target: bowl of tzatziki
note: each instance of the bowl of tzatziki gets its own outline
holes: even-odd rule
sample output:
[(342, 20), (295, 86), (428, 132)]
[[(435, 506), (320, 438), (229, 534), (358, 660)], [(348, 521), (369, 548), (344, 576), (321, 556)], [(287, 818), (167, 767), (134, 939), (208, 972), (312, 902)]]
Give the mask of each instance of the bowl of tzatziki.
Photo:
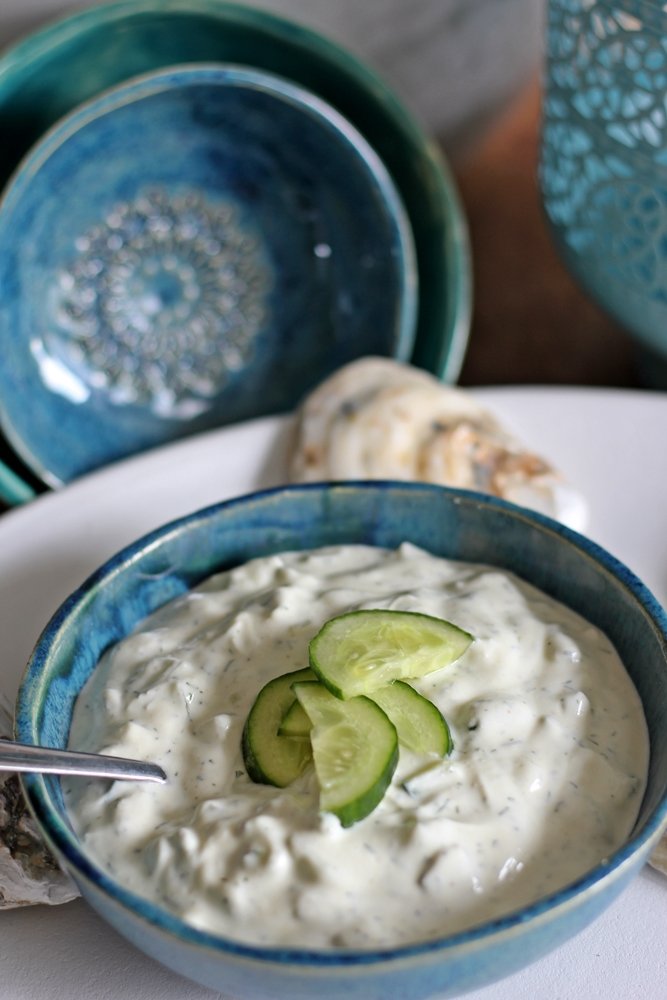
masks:
[(452, 997), (500, 979), (542, 956), (580, 931), (615, 899), (648, 858), (667, 825), (667, 614), (632, 572), (590, 540), (539, 514), (482, 494), (415, 483), (373, 482), (288, 486), (226, 501), (166, 525), (121, 551), (94, 574), (58, 609), (38, 640), (18, 695), (16, 736), (25, 743), (97, 752), (159, 763), (168, 777), (164, 784), (33, 775), (23, 777), (28, 802), (47, 841), (92, 907), (133, 944), (180, 974), (235, 998), (389, 1000)]

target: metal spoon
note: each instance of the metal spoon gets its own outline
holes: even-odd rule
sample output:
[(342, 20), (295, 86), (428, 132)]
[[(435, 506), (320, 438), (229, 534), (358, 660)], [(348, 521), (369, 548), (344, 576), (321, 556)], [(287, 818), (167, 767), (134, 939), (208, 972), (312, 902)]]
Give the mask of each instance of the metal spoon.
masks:
[(119, 757), (26, 745), (0, 738), (0, 771), (43, 773), (62, 774), (155, 782), (164, 783), (167, 779), (165, 772), (157, 765)]

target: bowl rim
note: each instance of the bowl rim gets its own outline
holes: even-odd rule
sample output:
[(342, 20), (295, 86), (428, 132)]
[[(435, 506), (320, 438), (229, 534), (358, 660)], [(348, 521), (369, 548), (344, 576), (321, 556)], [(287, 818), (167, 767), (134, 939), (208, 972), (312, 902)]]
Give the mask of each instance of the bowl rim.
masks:
[[(529, 923), (535, 927), (548, 922), (575, 906), (581, 894), (596, 895), (606, 884), (632, 872), (647, 856), (667, 828), (667, 789), (638, 834), (633, 827), (625, 843), (591, 870), (570, 883), (527, 906), (475, 927), (431, 940), (384, 948), (323, 950), (280, 946), (258, 946), (194, 928), (173, 914), (123, 888), (83, 853), (74, 835), (52, 804), (48, 781), (44, 775), (21, 774), (20, 779), (30, 809), (46, 839), (79, 878), (156, 929), (175, 935), (181, 942), (211, 949), (220, 955), (257, 960), (267, 965), (297, 965), (303, 969), (374, 967), (477, 950), (491, 941), (498, 943)], [(61, 604), (40, 634), (21, 681), (16, 709), (15, 738), (34, 745), (39, 711), (39, 696), (44, 686), (40, 675), (70, 618), (88, 599), (88, 595), (127, 568), (149, 550), (188, 527), (241, 507), (309, 493), (360, 491), (376, 495), (397, 490), (443, 497), (449, 502), (502, 513), (560, 539), (600, 567), (633, 596), (656, 633), (667, 660), (667, 611), (643, 582), (625, 564), (593, 540), (544, 515), (493, 496), (467, 490), (414, 482), (354, 481), (293, 484), (264, 489), (225, 500), (171, 520), (121, 549), (98, 568)]]
[[(406, 363), (413, 348), (416, 334), (419, 283), (412, 227), (400, 193), (383, 161), (361, 132), (337, 109), (314, 92), (276, 73), (236, 63), (203, 61), (176, 64), (132, 76), (83, 102), (51, 125), (19, 161), (0, 193), (0, 238), (27, 194), (34, 179), (60, 149), (100, 121), (120, 110), (161, 95), (169, 95), (201, 86), (259, 93), (296, 111), (345, 151), (350, 162), (354, 162), (368, 189), (375, 190), (379, 213), (381, 205), (393, 233), (394, 247), (389, 257), (396, 279), (396, 314), (392, 335), (393, 347), (391, 356)], [(74, 477), (57, 474), (51, 467), (52, 449), (47, 439), (37, 442), (16, 430), (14, 414), (23, 410), (20, 396), (9, 393), (0, 402), (0, 431), (18, 456), (46, 485), (57, 488)], [(23, 338), (13, 338), (13, 351), (30, 354), (30, 347)], [(94, 443), (85, 453), (91, 458), (95, 451)], [(106, 424), (113, 419), (108, 413), (102, 423)], [(86, 406), (80, 406), (82, 417)], [(45, 381), (40, 378), (38, 389)], [(89, 471), (99, 464), (94, 462)]]
[[(467, 221), (452, 169), (434, 140), (426, 134), (415, 117), (378, 73), (355, 55), (316, 30), (271, 12), (224, 0), (109, 0), (104, 3), (46, 20), (40, 28), (0, 49), (0, 91), (11, 75), (52, 54), (85, 31), (127, 19), (136, 21), (151, 14), (208, 16), (258, 32), (262, 37), (297, 48), (301, 56), (318, 61), (357, 89), (391, 125), (392, 134), (380, 132), (376, 139), (367, 138), (384, 162), (403, 199), (414, 231), (412, 201), (405, 196), (405, 189), (419, 180), (424, 203), (424, 238), (415, 235), (419, 275), (426, 273), (445, 290), (437, 299), (437, 316), (422, 321), (422, 309), (417, 310), (417, 335), (413, 361), (451, 384), (458, 379), (466, 352), (472, 317), (473, 280), (471, 247)], [(432, 332), (438, 330), (439, 340), (437, 346), (418, 340), (421, 321)], [(396, 173), (402, 158), (398, 146), (409, 149), (411, 163)], [(352, 115), (329, 96), (322, 96), (354, 123)], [(429, 311), (434, 312), (434, 304), (429, 302)]]

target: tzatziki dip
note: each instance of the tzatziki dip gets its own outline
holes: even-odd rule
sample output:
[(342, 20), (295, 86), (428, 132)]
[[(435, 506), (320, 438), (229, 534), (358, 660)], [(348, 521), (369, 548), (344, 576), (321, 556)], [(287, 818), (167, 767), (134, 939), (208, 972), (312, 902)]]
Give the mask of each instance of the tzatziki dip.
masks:
[[(169, 775), (165, 785), (73, 779), (65, 786), (69, 811), (88, 855), (120, 883), (198, 928), (249, 943), (317, 949), (389, 947), (443, 936), (507, 914), (573, 882), (618, 848), (632, 829), (642, 800), (648, 764), (648, 734), (639, 697), (610, 640), (576, 614), (515, 577), (491, 567), (443, 560), (407, 543), (394, 551), (356, 545), (266, 556), (221, 573), (161, 609), (104, 654), (77, 702), (69, 741), (74, 748), (154, 761)], [(260, 689), (272, 678), (308, 666), (308, 643), (328, 619), (357, 608), (414, 611), (448, 620), (475, 637), (460, 659), (414, 682), (412, 686), (436, 705), (450, 725), (454, 748), (449, 756), (422, 755), (402, 747), (391, 784), (374, 812), (348, 827), (318, 807), (318, 784), (312, 767), (285, 789), (250, 781), (240, 747), (244, 723)]]

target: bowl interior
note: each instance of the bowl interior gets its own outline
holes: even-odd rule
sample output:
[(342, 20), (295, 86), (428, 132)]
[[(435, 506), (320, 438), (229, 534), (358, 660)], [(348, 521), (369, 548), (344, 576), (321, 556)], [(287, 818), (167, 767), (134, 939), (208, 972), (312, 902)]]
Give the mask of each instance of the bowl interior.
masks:
[(49, 483), (65, 482), (106, 462), (201, 429), (289, 409), (330, 371), (365, 353), (408, 358), (413, 342), (417, 286), (411, 229), (399, 196), (384, 166), (362, 136), (328, 104), (282, 78), (241, 67), (199, 64), (138, 77), (77, 110), (48, 133), (19, 168), (0, 207), (0, 281), (6, 290), (0, 322), (5, 361), (0, 378), (4, 430), (21, 457)]
[(6, 52), (0, 60), (0, 126), (4, 138), (0, 151), (0, 183), (6, 179), (29, 148), (48, 127), (83, 101), (128, 78), (178, 62), (232, 62), (278, 73), (315, 92), (339, 110), (366, 138), (388, 168), (406, 208), (414, 236), (420, 285), (420, 297), (413, 362), (452, 382), (459, 376), (469, 329), (471, 305), (470, 263), (466, 223), (453, 180), (433, 144), (381, 80), (352, 56), (314, 32), (263, 12), (215, 0), (123, 0), (81, 12), (42, 30)]

